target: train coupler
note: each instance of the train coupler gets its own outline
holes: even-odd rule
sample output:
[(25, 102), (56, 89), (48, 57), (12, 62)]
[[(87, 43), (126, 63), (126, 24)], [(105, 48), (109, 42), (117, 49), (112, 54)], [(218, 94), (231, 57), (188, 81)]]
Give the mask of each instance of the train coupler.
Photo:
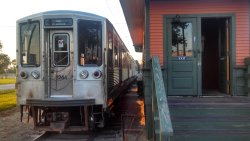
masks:
[(65, 129), (69, 124), (69, 113), (67, 112), (54, 112), (52, 113), (51, 113), (47, 115), (47, 119), (51, 121), (50, 124), (50, 128), (55, 131), (61, 131)]

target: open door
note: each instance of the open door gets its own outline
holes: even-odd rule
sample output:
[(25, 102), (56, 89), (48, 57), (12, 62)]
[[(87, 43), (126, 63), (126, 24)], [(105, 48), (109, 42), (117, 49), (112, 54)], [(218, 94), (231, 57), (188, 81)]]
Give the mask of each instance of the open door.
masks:
[(225, 19), (225, 20), (222, 27), (220, 27), (219, 32), (219, 47), (220, 45), (219, 52), (219, 86), (219, 90), (224, 93), (229, 94), (230, 92), (230, 70), (229, 55), (230, 37), (229, 33), (230, 29), (229, 24), (229, 19)]
[(216, 96), (220, 95), (222, 96), (230, 93), (230, 37), (230, 18), (216, 18), (211, 17), (207, 18), (202, 18), (201, 22), (202, 32), (202, 81), (203, 95), (212, 96)]

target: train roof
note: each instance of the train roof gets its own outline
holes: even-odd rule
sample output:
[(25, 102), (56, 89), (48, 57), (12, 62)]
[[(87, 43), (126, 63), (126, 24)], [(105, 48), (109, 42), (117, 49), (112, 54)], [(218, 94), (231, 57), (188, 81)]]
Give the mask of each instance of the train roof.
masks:
[(54, 10), (52, 11), (47, 11), (34, 14), (27, 16), (24, 17), (16, 21), (18, 22), (26, 20), (35, 18), (39, 17), (48, 16), (65, 15), (70, 16), (81, 16), (95, 18), (103, 20), (107, 18), (98, 15), (86, 12), (79, 11), (67, 10)]

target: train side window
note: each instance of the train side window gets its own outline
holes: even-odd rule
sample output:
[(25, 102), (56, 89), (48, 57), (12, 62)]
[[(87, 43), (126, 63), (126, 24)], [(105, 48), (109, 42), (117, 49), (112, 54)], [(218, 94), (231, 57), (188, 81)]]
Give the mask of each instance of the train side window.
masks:
[(120, 44), (119, 57), (119, 67), (122, 68), (123, 66), (122, 65), (123, 61), (122, 58), (123, 60), (122, 55), (124, 51), (123, 48), (125, 47), (121, 44)]
[(118, 56), (119, 58), (118, 53), (118, 42), (115, 38), (114, 47), (114, 67), (118, 67), (119, 64), (118, 59), (119, 59)]
[(80, 66), (101, 66), (102, 62), (102, 26), (101, 21), (81, 20), (79, 20), (78, 23), (78, 53), (79, 59), (78, 61)]
[(28, 22), (22, 23), (18, 26), (20, 26), (20, 34), (19, 38), (20, 42), (20, 62), (22, 66), (27, 67), (39, 67), (40, 65), (40, 25), (39, 21), (31, 21), (33, 22)]
[(67, 34), (61, 33), (63, 34), (59, 33), (61, 34), (53, 34), (53, 56), (54, 66), (68, 66), (69, 64), (69, 35)]
[(109, 32), (108, 35), (109, 39), (108, 40), (108, 65), (109, 67), (113, 67), (113, 37), (112, 32)]
[(126, 67), (126, 62), (127, 64), (126, 57), (126, 53), (123, 49), (122, 56), (122, 68), (125, 69)]

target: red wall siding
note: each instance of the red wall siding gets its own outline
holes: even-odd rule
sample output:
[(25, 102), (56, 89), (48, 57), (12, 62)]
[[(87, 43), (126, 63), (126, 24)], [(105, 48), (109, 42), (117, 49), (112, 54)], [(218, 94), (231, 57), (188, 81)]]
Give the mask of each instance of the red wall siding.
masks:
[(172, 14), (202, 14), (235, 13), (236, 17), (236, 65), (242, 65), (245, 57), (249, 56), (249, 17), (249, 0), (176, 0), (156, 1), (152, 0), (150, 3), (150, 55), (158, 55), (160, 58), (161, 64), (163, 64), (163, 15)]

